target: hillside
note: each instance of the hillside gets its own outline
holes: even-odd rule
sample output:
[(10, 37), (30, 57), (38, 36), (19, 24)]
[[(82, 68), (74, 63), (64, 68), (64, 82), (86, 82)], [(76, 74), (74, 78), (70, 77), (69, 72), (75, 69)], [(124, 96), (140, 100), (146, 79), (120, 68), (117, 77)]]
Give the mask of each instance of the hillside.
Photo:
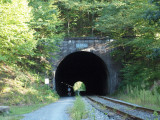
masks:
[(18, 67), (19, 66), (12, 66), (4, 64), (1, 63), (0, 66), (0, 95), (1, 93), (0, 100), (0, 104), (3, 105), (28, 105), (42, 103), (47, 103), (55, 101), (58, 99), (58, 95), (55, 94), (52, 90), (47, 88), (44, 83), (44, 76), (39, 74), (37, 74), (28, 70), (28, 71)]

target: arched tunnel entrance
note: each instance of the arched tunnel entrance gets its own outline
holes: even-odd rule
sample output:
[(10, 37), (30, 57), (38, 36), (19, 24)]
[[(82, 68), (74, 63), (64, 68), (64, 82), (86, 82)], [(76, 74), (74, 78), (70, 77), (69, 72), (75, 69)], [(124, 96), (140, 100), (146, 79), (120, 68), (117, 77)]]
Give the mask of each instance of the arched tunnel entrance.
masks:
[[(68, 84), (72, 86), (78, 81), (82, 81), (85, 85), (86, 87), (86, 91), (82, 94), (89, 95), (106, 95), (107, 93), (108, 87), (107, 83), (108, 83), (108, 73), (106, 65), (101, 58), (94, 54), (90, 52), (87, 52), (81, 51), (79, 52), (75, 52), (70, 54), (63, 59), (59, 65), (56, 71), (55, 77), (56, 89), (57, 93), (61, 96), (66, 96), (68, 87), (66, 84)], [(72, 91), (72, 95), (74, 95), (73, 92), (73, 88)]]

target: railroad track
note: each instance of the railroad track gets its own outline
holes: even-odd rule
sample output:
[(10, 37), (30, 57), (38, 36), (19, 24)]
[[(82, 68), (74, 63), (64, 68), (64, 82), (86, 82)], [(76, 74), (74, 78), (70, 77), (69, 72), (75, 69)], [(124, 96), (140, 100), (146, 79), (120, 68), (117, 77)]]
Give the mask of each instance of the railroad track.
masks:
[(156, 111), (159, 115), (153, 115), (154, 111), (154, 110), (146, 108), (133, 104), (132, 104), (118, 100), (110, 98), (103, 96), (87, 96), (88, 99), (94, 103), (98, 104), (115, 113), (120, 116), (124, 117), (128, 119), (135, 120), (160, 120), (160, 115), (160, 111)]

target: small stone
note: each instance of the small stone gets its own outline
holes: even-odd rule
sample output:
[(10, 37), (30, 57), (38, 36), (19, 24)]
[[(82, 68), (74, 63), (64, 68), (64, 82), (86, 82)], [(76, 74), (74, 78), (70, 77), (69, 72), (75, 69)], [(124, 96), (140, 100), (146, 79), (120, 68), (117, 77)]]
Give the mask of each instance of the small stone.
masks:
[(114, 117), (115, 115), (113, 112), (109, 112), (108, 115), (108, 117)]
[(7, 113), (8, 115), (10, 108), (9, 106), (8, 106), (0, 106), (0, 113)]

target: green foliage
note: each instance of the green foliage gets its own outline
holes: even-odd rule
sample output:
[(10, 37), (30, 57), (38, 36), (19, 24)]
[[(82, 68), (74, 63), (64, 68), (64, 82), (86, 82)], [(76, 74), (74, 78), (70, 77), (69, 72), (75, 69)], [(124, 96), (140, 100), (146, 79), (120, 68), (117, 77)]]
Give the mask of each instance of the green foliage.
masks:
[(153, 85), (154, 81), (158, 81), (160, 77), (158, 74), (160, 73), (160, 64), (159, 60), (160, 54), (159, 56), (160, 37), (159, 28), (160, 30), (159, 21), (159, 1), (153, 0), (149, 3), (148, 0), (140, 0), (136, 1), (132, 0), (127, 1), (125, 0), (120, 1), (114, 0), (110, 3), (107, 3), (101, 10), (100, 14), (96, 21), (95, 28), (100, 31), (104, 34), (110, 37), (116, 39), (112, 43), (112, 47), (116, 49), (112, 53), (113, 58), (117, 61), (120, 61), (123, 65), (121, 72), (122, 81), (121, 84), (121, 88), (126, 88), (126, 85), (139, 86), (140, 88), (142, 83), (146, 83), (145, 88), (146, 89), (150, 88)]
[(2, 103), (4, 105), (28, 105), (35, 104), (52, 102), (57, 100), (58, 98), (57, 94), (52, 91), (52, 90), (47, 88), (44, 83), (44, 79), (43, 75), (39, 74), (37, 74), (34, 72), (30, 72), (20, 68), (16, 66), (8, 66), (4, 65), (0, 67), (0, 77), (1, 75), (0, 84), (1, 88), (0, 89), (0, 94), (1, 94), (0, 98), (0, 103)]
[(21, 116), (21, 115), (29, 113), (34, 111), (44, 106), (50, 104), (48, 103), (39, 103), (41, 104), (37, 103), (39, 104), (26, 105), (18, 106), (10, 106), (10, 113), (4, 116), (0, 115), (0, 120), (20, 120), (25, 116)]
[(154, 9), (149, 8), (145, 13), (144, 18), (148, 20), (150, 24), (154, 24), (157, 23), (157, 25), (160, 25), (160, 13), (159, 15), (160, 9), (160, 1), (158, 0), (149, 0), (150, 3), (155, 4), (156, 8), (155, 6)]
[(155, 118), (154, 119), (154, 120), (158, 120), (158, 114), (155, 110), (153, 114)]
[(72, 119), (74, 120), (78, 120), (85, 119), (87, 116), (87, 114), (84, 101), (83, 100), (79, 95), (77, 98), (76, 96), (76, 99), (72, 108), (69, 109), (69, 114), (70, 114)]
[(0, 61), (9, 62), (21, 61), (24, 57), (30, 55), (30, 56), (34, 55), (33, 49), (34, 49), (36, 45), (36, 41), (33, 38), (33, 36), (34, 30), (31, 30), (28, 23), (32, 18), (31, 9), (32, 8), (28, 7), (28, 3), (27, 0), (15, 0), (11, 2), (3, 1), (0, 2), (0, 54)]
[(29, 2), (26, 0), (1, 0), (0, 3), (0, 58), (0, 62), (11, 63), (17, 64), (22, 66), (25, 68), (37, 69), (35, 71), (42, 72), (51, 70), (51, 65), (48, 60), (50, 58), (55, 57), (57, 57), (50, 54), (54, 54), (59, 49), (58, 46), (60, 41), (61, 41), (63, 34), (64, 33), (60, 32), (61, 28), (62, 28), (61, 21), (59, 18), (59, 11), (55, 4), (53, 6), (53, 2), (40, 0), (29, 0)]
[(86, 88), (84, 83), (80, 81), (79, 81), (75, 83), (73, 87), (74, 91), (86, 91)]
[(129, 85), (134, 86), (134, 87), (138, 85), (140, 88), (142, 84), (145, 83), (145, 88), (148, 88), (146, 89), (150, 88), (150, 87), (153, 83), (154, 80), (159, 80), (160, 75), (159, 74), (160, 70), (158, 65), (157, 68), (149, 67), (145, 64), (144, 63), (140, 63), (136, 62), (137, 63), (132, 64), (134, 63), (130, 64), (131, 63), (125, 64), (125, 65), (123, 69), (121, 71), (123, 74), (124, 81), (123, 79), (121, 86), (124, 87), (128, 84)]
[(127, 3), (120, 1), (115, 1), (110, 4), (109, 2), (108, 5), (105, 7), (104, 7), (99, 18), (98, 19), (96, 23), (96, 29), (97, 29), (105, 33), (105, 34), (115, 38), (116, 37), (118, 36), (119, 37), (123, 36), (128, 33), (127, 32), (131, 34), (132, 36), (132, 32), (134, 35), (132, 28), (132, 24), (133, 24), (131, 20), (129, 21), (127, 16), (129, 16), (129, 8)]
[[(56, 57), (55, 53), (59, 50), (59, 45), (63, 37), (92, 36), (108, 36), (114, 40), (111, 44), (113, 48), (117, 48), (112, 53), (113, 58), (117, 61), (120, 61), (123, 65), (121, 72), (121, 76), (123, 80), (120, 87), (125, 88), (127, 84), (134, 86), (138, 85), (140, 88), (142, 83), (146, 83), (145, 88), (149, 88), (153, 85), (154, 81), (158, 81), (160, 78), (160, 49), (160, 10), (160, 4), (159, 0), (88, 0), (34, 0), (15, 0), (0, 0), (0, 62), (17, 64), (28, 69), (33, 69), (37, 72), (43, 73), (51, 71), (51, 64), (48, 60), (49, 58)], [(28, 79), (23, 76), (19, 75), (19, 80), (23, 82), (24, 86), (28, 86)]]
[(149, 55), (147, 57), (155, 60), (159, 60), (160, 58), (160, 48), (155, 48), (151, 51), (154, 51)]
[(57, 33), (61, 30), (61, 22), (59, 18), (59, 13), (58, 9), (55, 5), (51, 5), (54, 3), (52, 2), (46, 2), (42, 0), (31, 0), (29, 4), (29, 5), (33, 7), (32, 12), (34, 17), (33, 18), (30, 23), (31, 24), (31, 28), (35, 30), (36, 32), (34, 35), (35, 39), (38, 41), (37, 46), (36, 54), (40, 56), (46, 57), (50, 57), (51, 56), (50, 53), (55, 53), (53, 52), (57, 51), (58, 47), (57, 48), (58, 42), (59, 42), (62, 35)]
[(61, 12), (61, 18), (63, 19), (64, 25), (65, 26), (63, 31), (66, 33), (66, 37), (70, 37), (85, 36), (89, 36), (100, 35), (100, 32), (95, 31), (94, 27), (95, 21), (99, 14), (98, 12), (105, 6), (104, 2), (99, 1), (95, 0), (94, 1), (92, 0), (57, 0), (58, 1), (54, 3), (57, 5)]
[(140, 87), (136, 86), (137, 87), (132, 87), (128, 85), (127, 84), (126, 90), (125, 90), (122, 92), (117, 96), (115, 97), (118, 99), (119, 99), (132, 103), (136, 104), (149, 108), (156, 110), (159, 110), (160, 108), (160, 95), (157, 91), (156, 89), (152, 90), (152, 91), (150, 90), (140, 89)]
[(0, 120), (20, 120), (24, 117), (21, 116), (0, 116)]
[[(150, 3), (146, 0), (140, 0), (136, 1), (132, 0), (127, 1), (125, 0), (117, 1), (119, 0), (105, 1), (79, 1), (81, 0), (74, 1), (62, 0), (56, 3), (60, 9), (62, 15), (61, 17), (65, 20), (64, 24), (66, 27), (66, 31), (65, 31), (68, 36), (90, 36), (93, 29), (95, 30), (94, 35), (106, 35), (112, 38), (117, 39), (112, 43), (112, 47), (117, 49), (113, 51), (112, 55), (117, 61), (121, 61), (123, 63), (122, 76), (122, 80), (121, 87), (126, 87), (127, 84), (135, 86), (137, 85), (140, 86), (143, 82), (147, 83), (145, 88), (149, 88), (153, 83), (153, 81), (157, 81), (159, 78), (158, 74), (160, 70), (159, 65), (159, 48), (160, 44), (159, 39), (160, 39), (159, 30), (159, 23), (158, 10), (159, 6), (157, 5), (158, 1), (153, 1)], [(149, 20), (154, 22), (150, 24)], [(83, 24), (80, 22), (83, 21)], [(83, 33), (79, 32), (83, 31)]]

